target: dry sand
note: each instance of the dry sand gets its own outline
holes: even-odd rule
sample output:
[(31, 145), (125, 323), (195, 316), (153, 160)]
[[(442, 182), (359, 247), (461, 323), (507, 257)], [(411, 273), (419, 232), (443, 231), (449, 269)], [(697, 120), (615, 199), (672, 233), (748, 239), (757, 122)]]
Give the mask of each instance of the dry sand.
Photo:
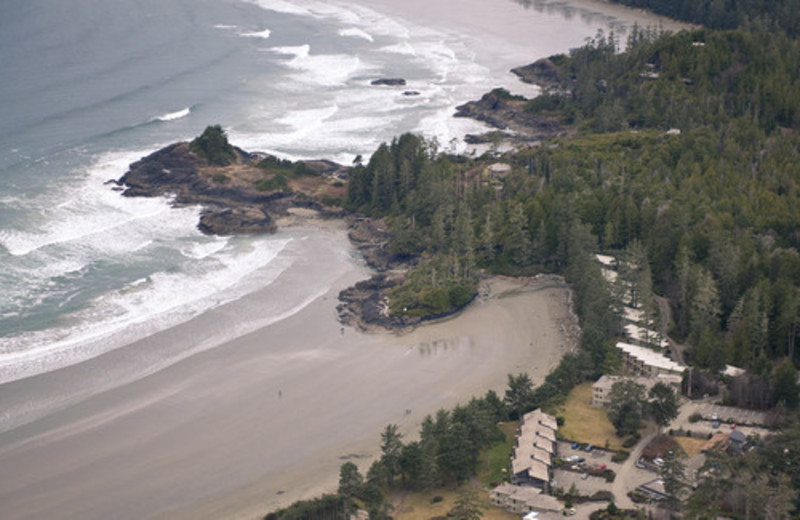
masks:
[[(336, 295), (341, 288), (368, 274), (352, 257), (317, 248), (319, 254), (297, 269), (290, 269), (265, 291), (265, 298), (290, 290), (316, 272), (340, 272), (330, 290), (295, 314), (232, 341), (184, 359), (153, 374), (112, 389), (100, 390), (0, 436), (0, 517), (7, 519), (36, 518), (255, 518), (295, 500), (335, 490), (340, 464), (351, 459), (365, 469), (378, 450), (380, 432), (389, 423), (397, 423), (404, 434), (412, 438), (424, 417), (492, 389), (503, 393), (508, 373), (527, 372), (539, 381), (558, 361), (570, 343), (562, 333), (562, 321), (568, 319), (567, 292), (557, 280), (538, 283), (493, 279), (486, 284), (484, 296), (455, 318), (424, 326), (406, 334), (363, 334), (341, 326), (335, 318)], [(23, 399), (34, 388), (78, 385), (93, 372), (112, 370), (116, 362), (113, 356), (1, 387), (3, 400)], [(225, 324), (243, 310), (237, 301), (150, 342), (165, 348), (163, 341)], [(340, 253), (350, 250), (343, 229), (314, 230), (315, 241), (306, 241), (313, 252), (316, 243), (340, 244)]]

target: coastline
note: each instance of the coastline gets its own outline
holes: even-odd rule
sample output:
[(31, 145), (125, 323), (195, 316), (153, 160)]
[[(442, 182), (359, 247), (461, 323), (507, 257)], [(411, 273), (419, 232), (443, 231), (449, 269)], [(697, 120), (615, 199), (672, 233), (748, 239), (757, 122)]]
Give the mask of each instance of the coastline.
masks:
[[(352, 258), (353, 249), (339, 225), (300, 213), (279, 222), (280, 227), (324, 224), (320, 230), (339, 242), (335, 264), (343, 267), (330, 288), (290, 316), (209, 348), (110, 390), (87, 388), (57, 406), (57, 411), (0, 435), (0, 463), (16, 472), (0, 475), (0, 501), (8, 518), (63, 516), (134, 518), (254, 518), (302, 498), (310, 498), (335, 488), (340, 463), (351, 459), (364, 469), (377, 453), (381, 428), (392, 421), (399, 424), (404, 435), (413, 436), (424, 416), (493, 389), (502, 394), (508, 373), (528, 372), (538, 384), (573, 345), (563, 327), (570, 319), (568, 290), (528, 280), (489, 279), (482, 296), (457, 315), (427, 323), (407, 333), (359, 333), (336, 322), (337, 291), (369, 276), (363, 265)], [(203, 342), (219, 323), (235, 323), (244, 307), (268, 302), (256, 294), (246, 302), (238, 301), (114, 353), (4, 388), (4, 400), (14, 402), (36, 383), (45, 382), (40, 391), (58, 395), (64, 382), (80, 386), (85, 377), (119, 368), (120, 360), (153, 353), (181, 337)], [(497, 33), (520, 6), (493, 8), (506, 18), (479, 18), (479, 27), (454, 27), (507, 40), (517, 37), (523, 26)], [(445, 25), (442, 15), (453, 6), (442, 1), (443, 12), (427, 13), (428, 4), (415, 0), (401, 10), (421, 16), (426, 23)], [(386, 0), (360, 0), (360, 4), (399, 11), (400, 7)], [(470, 0), (456, 11), (466, 16), (484, 4)], [(317, 252), (323, 259), (309, 269), (330, 269), (329, 251)], [(530, 49), (530, 61), (551, 53), (547, 50)], [(523, 40), (509, 57), (524, 46)]]
[[(568, 291), (557, 283), (494, 278), (487, 280), (483, 296), (457, 316), (422, 326), (402, 335), (388, 332), (364, 334), (338, 324), (335, 311), (337, 290), (368, 274), (360, 261), (354, 258), (343, 228), (313, 231), (339, 248), (319, 249), (303, 268), (275, 281), (278, 286), (260, 297), (272, 298), (303, 280), (311, 272), (343, 269), (329, 290), (292, 315), (250, 333), (181, 360), (143, 378), (82, 399), (44, 417), (0, 435), (0, 464), (16, 471), (0, 475), (0, 497), (6, 518), (64, 516), (132, 518), (254, 518), (295, 501), (335, 489), (340, 464), (349, 459), (365, 467), (376, 454), (380, 432), (386, 424), (397, 423), (405, 436), (415, 436), (422, 418), (492, 389), (503, 394), (508, 373), (528, 372), (539, 383), (571, 346), (560, 325), (569, 318)], [(87, 374), (102, 372), (120, 361), (113, 355), (4, 387), (3, 399), (22, 398), (25, 388), (49, 382), (54, 389), (66, 381), (81, 387)], [(178, 335), (200, 335), (238, 317), (238, 312), (257, 303), (258, 295), (251, 301), (223, 307), (172, 332), (131, 347), (127, 353), (161, 347)]]

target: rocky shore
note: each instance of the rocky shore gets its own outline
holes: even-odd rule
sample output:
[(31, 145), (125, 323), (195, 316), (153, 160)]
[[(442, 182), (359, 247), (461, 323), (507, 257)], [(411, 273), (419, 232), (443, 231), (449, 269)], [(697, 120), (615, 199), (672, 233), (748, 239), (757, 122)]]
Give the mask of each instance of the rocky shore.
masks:
[[(343, 200), (347, 194), (343, 183), (351, 169), (326, 160), (292, 163), (259, 153), (252, 153), (233, 147), (236, 160), (225, 166), (214, 165), (193, 151), (188, 141), (167, 146), (130, 165), (129, 171), (115, 182), (127, 197), (172, 196), (174, 205), (200, 205), (202, 209), (198, 227), (203, 233), (222, 235), (269, 233), (277, 231), (278, 222), (292, 222), (292, 210), (300, 208), (322, 218), (347, 218), (348, 235), (351, 242), (377, 275), (340, 292), (339, 321), (363, 330), (378, 328), (397, 330), (412, 327), (420, 322), (420, 318), (390, 316), (387, 293), (393, 287), (403, 282), (406, 272), (418, 260), (393, 254), (390, 248), (391, 237), (385, 222), (349, 212), (330, 202)], [(520, 144), (556, 137), (567, 131), (555, 118), (526, 111), (527, 99), (512, 95), (502, 89), (495, 89), (481, 98), (458, 107), (456, 116), (474, 118), (500, 130), (465, 138), (470, 142), (494, 142), (500, 140)], [(522, 81), (537, 84), (545, 91), (559, 89), (562, 82), (557, 66), (548, 59), (544, 59), (512, 70)], [(406, 81), (400, 78), (381, 78), (371, 83), (378, 86), (404, 86)]]
[(327, 160), (303, 161), (304, 176), (281, 189), (269, 190), (259, 189), (259, 182), (269, 178), (271, 174), (258, 165), (266, 156), (235, 148), (237, 159), (232, 165), (215, 166), (193, 152), (187, 142), (171, 144), (130, 165), (128, 172), (114, 182), (121, 187), (123, 196), (132, 197), (172, 196), (174, 205), (198, 205), (202, 207), (198, 228), (204, 233), (221, 235), (271, 233), (277, 230), (279, 222), (291, 222), (299, 208), (318, 218), (343, 218), (347, 220), (349, 239), (371, 268), (379, 272), (375, 276), (341, 292), (338, 310), (341, 322), (365, 330), (376, 328), (397, 329), (408, 327), (419, 321), (389, 317), (386, 291), (401, 281), (407, 269), (415, 260), (391, 254), (389, 246), (391, 236), (382, 220), (371, 219), (321, 202), (323, 197), (338, 189), (343, 196), (341, 179), (347, 176), (349, 169)]
[[(528, 144), (532, 142), (555, 138), (565, 134), (567, 130), (556, 117), (527, 111), (528, 99), (521, 96), (516, 96), (503, 89), (495, 89), (482, 96), (480, 100), (468, 102), (458, 107), (455, 116), (472, 118), (483, 122), (499, 130), (477, 135), (467, 135), (466, 141), (474, 144), (504, 141), (516, 144)], [(536, 85), (545, 93), (557, 92), (563, 88), (563, 79), (557, 66), (547, 57), (530, 64), (510, 70), (523, 82)]]
[[(175, 206), (198, 205), (203, 207), (198, 227), (203, 233), (223, 235), (266, 233), (277, 231), (275, 219), (286, 215), (289, 209), (297, 207), (315, 209), (324, 215), (339, 216), (341, 209), (328, 207), (298, 191), (290, 189), (259, 189), (259, 182), (269, 179), (270, 173), (257, 166), (264, 156), (260, 154), (251, 154), (235, 147), (237, 158), (233, 164), (226, 166), (215, 166), (191, 151), (189, 143), (179, 142), (168, 146), (130, 165), (129, 169), (116, 183), (124, 189), (123, 196), (132, 197), (172, 196)], [(346, 173), (347, 169), (326, 161), (309, 161), (304, 165), (323, 182), (328, 182), (338, 174)]]

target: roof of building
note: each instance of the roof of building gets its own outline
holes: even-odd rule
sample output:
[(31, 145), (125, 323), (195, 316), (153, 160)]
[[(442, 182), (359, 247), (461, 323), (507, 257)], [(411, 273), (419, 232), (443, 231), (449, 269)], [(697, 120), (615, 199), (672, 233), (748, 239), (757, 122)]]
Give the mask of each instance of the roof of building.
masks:
[(648, 390), (660, 382), (668, 384), (680, 384), (682, 380), (681, 376), (665, 374), (660, 374), (655, 377), (644, 377), (646, 376), (631, 377), (608, 375), (603, 375), (592, 385), (593, 389), (601, 389), (605, 391), (610, 391), (614, 383), (625, 379), (632, 380), (636, 383), (642, 385)]
[(616, 282), (618, 276), (617, 272), (609, 269), (601, 269), (602, 274), (606, 281), (612, 283)]
[(562, 507), (561, 503), (553, 497), (542, 493), (539, 489), (528, 486), (517, 486), (507, 483), (503, 483), (492, 490), (492, 494), (513, 497), (515, 500), (522, 501), (534, 509), (541, 511), (560, 511)]
[(605, 266), (613, 268), (616, 266), (616, 259), (612, 256), (600, 254), (595, 254), (596, 260)]
[(558, 427), (557, 421), (555, 417), (541, 411), (541, 409), (537, 409), (527, 413), (523, 417), (524, 425), (534, 423), (546, 426), (555, 432)]
[(673, 371), (681, 373), (685, 371), (685, 367), (667, 358), (661, 354), (647, 348), (622, 342), (618, 342), (616, 345), (619, 349), (649, 366), (659, 368), (664, 370)]
[(649, 329), (641, 327), (635, 324), (626, 324), (624, 327), (626, 334), (630, 339), (658, 345), (661, 348), (666, 348), (670, 345), (666, 340), (662, 338), (659, 332)]
[(739, 430), (734, 430), (730, 432), (728, 437), (730, 442), (734, 442), (736, 443), (743, 444), (747, 441), (745, 434)]
[(637, 323), (644, 321), (645, 317), (645, 313), (643, 310), (634, 308), (629, 306), (624, 306), (624, 318), (629, 321)]
[(736, 377), (746, 373), (746, 370), (732, 365), (726, 365), (724, 370), (722, 373), (723, 375), (731, 377)]
[(543, 462), (549, 466), (552, 464), (552, 454), (546, 450), (537, 446), (525, 444), (515, 448), (514, 452), (515, 458), (524, 459), (534, 459)]
[(491, 173), (499, 174), (500, 173), (509, 173), (512, 169), (512, 165), (505, 163), (492, 163), (488, 168)]
[(550, 478), (549, 470), (549, 466), (543, 462), (535, 459), (531, 459), (531, 464), (528, 470), (528, 474), (530, 478), (541, 481), (545, 482), (549, 482)]

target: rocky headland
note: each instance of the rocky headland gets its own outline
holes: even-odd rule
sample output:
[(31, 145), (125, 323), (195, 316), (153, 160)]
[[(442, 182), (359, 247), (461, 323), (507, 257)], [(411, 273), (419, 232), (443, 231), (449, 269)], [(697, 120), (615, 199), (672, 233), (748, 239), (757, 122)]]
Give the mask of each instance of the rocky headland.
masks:
[(371, 219), (345, 210), (334, 203), (342, 200), (346, 193), (343, 181), (349, 173), (348, 168), (326, 160), (305, 161), (292, 163), (259, 153), (250, 153), (234, 147), (235, 159), (225, 166), (216, 165), (192, 150), (190, 143), (182, 142), (167, 146), (130, 165), (129, 169), (119, 180), (111, 181), (121, 187), (123, 196), (132, 197), (172, 196), (174, 206), (198, 205), (202, 207), (198, 228), (204, 233), (222, 235), (269, 233), (277, 231), (279, 222), (289, 221), (299, 207), (316, 218), (344, 218), (348, 224), (348, 237), (370, 267), (379, 272), (374, 277), (340, 293), (341, 304), (338, 309), (342, 322), (365, 330), (375, 328), (397, 329), (409, 326), (408, 320), (389, 317), (386, 291), (400, 282), (413, 259), (393, 255), (389, 247), (391, 236), (382, 220)]
[[(497, 88), (483, 95), (480, 100), (471, 101), (457, 107), (455, 116), (472, 118), (483, 122), (497, 129), (480, 135), (467, 135), (466, 140), (471, 143), (491, 143), (499, 140), (521, 145), (543, 140), (552, 139), (566, 134), (567, 129), (555, 116), (528, 111), (529, 100), (521, 96), (513, 95), (503, 88)], [(556, 64), (547, 57), (527, 65), (510, 70), (523, 82), (536, 85), (545, 93), (559, 92), (563, 87), (564, 79)]]

